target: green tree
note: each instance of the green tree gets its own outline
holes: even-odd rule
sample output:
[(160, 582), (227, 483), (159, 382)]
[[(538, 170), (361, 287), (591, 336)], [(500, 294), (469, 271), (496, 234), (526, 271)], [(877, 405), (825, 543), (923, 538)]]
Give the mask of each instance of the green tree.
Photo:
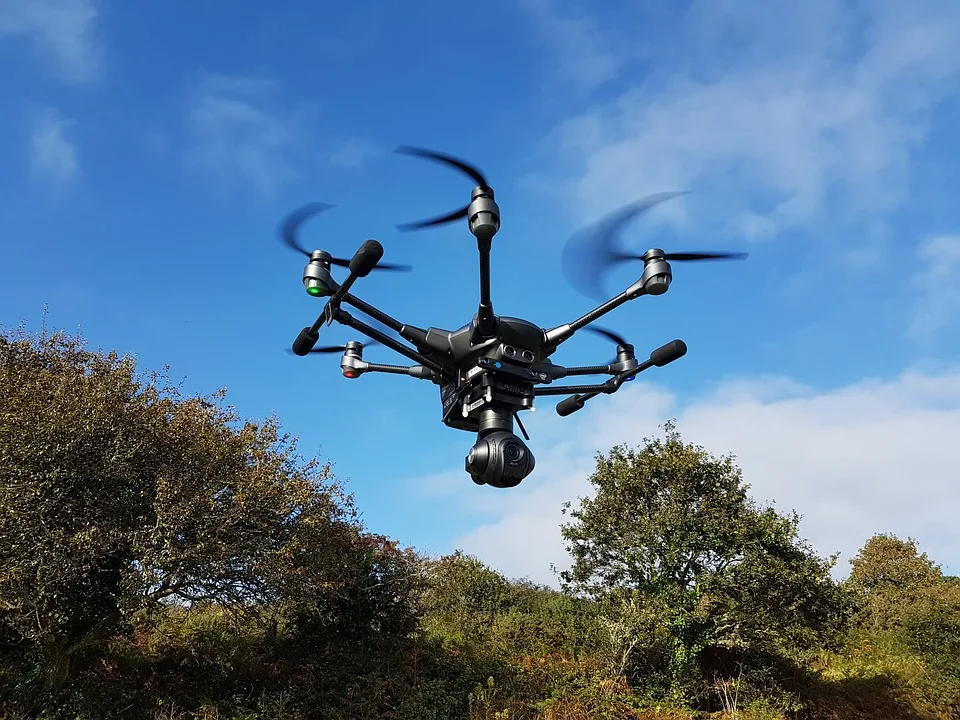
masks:
[(615, 632), (623, 668), (632, 668), (636, 680), (660, 664), (667, 664), (666, 683), (689, 699), (701, 674), (730, 672), (733, 664), (759, 657), (796, 659), (827, 644), (847, 615), (845, 595), (829, 577), (836, 558), (822, 559), (798, 535), (798, 515), (780, 515), (772, 508), (758, 507), (747, 495), (748, 488), (731, 456), (716, 458), (702, 448), (683, 442), (673, 423), (666, 424), (664, 438), (648, 439), (637, 450), (617, 445), (606, 456), (598, 454), (596, 471), (589, 478), (596, 494), (581, 501), (577, 509), (563, 508), (573, 520), (561, 528), (574, 563), (561, 577), (566, 589), (592, 596), (609, 608), (608, 623)]
[[(914, 538), (901, 539), (887, 532), (871, 536), (851, 561), (852, 571), (846, 583), (859, 599), (860, 605), (857, 621), (861, 636), (853, 638), (856, 643), (864, 635), (883, 638), (901, 651), (922, 657), (931, 678), (938, 674), (955, 688), (960, 680), (960, 586), (953, 578), (943, 576), (939, 567), (921, 549)], [(936, 689), (935, 684), (926, 690)]]
[(864, 594), (891, 591), (910, 591), (938, 581), (943, 577), (937, 565), (925, 554), (919, 551), (917, 540), (910, 538), (903, 540), (889, 533), (878, 533), (871, 537), (850, 561), (852, 567), (848, 582), (851, 587)]
[(223, 394), (186, 398), (159, 373), (137, 375), (134, 359), (87, 349), (82, 339), (61, 333), (36, 338), (19, 329), (0, 336), (0, 628), (24, 651), (39, 657), (48, 688), (60, 687), (70, 674), (70, 664), (164, 602), (209, 603), (264, 619), (278, 612), (321, 615), (328, 609), (355, 605), (359, 594), (380, 606), (354, 611), (353, 620), (373, 632), (397, 599), (396, 593), (378, 592), (378, 584), (396, 563), (394, 550), (362, 533), (351, 499), (334, 479), (329, 465), (297, 456), (294, 439), (280, 434), (277, 420), (240, 422), (232, 408), (222, 408)]
[(942, 573), (936, 565), (926, 554), (920, 552), (917, 541), (911, 538), (904, 540), (888, 533), (878, 533), (871, 537), (850, 561), (851, 572), (845, 583), (859, 600), (859, 623), (873, 632), (877, 632), (902, 626), (906, 614), (913, 612), (914, 606), (921, 596), (929, 594), (929, 590), (942, 582)]

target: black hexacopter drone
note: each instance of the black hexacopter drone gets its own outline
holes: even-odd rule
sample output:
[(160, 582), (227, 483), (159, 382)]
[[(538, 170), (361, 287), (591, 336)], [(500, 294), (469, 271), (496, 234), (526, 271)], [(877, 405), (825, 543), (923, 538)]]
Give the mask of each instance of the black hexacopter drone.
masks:
[[(464, 219), (477, 241), (480, 260), (480, 299), (478, 311), (469, 324), (453, 331), (432, 328), (424, 329), (400, 322), (348, 292), (356, 280), (375, 270), (406, 270), (410, 267), (379, 263), (385, 251), (377, 240), (366, 240), (350, 260), (336, 258), (322, 250), (306, 251), (295, 238), (303, 221), (331, 206), (315, 202), (291, 214), (280, 228), (283, 242), (310, 258), (301, 278), (309, 296), (328, 298), (324, 309), (312, 326), (303, 328), (292, 347), (294, 355), (342, 351), (341, 367), (344, 377), (355, 378), (366, 372), (404, 374), (439, 385), (443, 423), (452, 428), (477, 433), (477, 440), (465, 459), (465, 468), (475, 483), (501, 488), (515, 487), (534, 470), (535, 458), (528, 448), (512, 431), (515, 419), (525, 439), (530, 440), (517, 413), (532, 409), (537, 396), (572, 394), (555, 406), (559, 416), (569, 416), (596, 395), (613, 393), (637, 374), (653, 366), (662, 367), (688, 352), (683, 340), (676, 339), (651, 352), (648, 360), (638, 362), (633, 346), (615, 333), (587, 326), (624, 303), (645, 295), (661, 295), (668, 290), (673, 276), (669, 262), (745, 257), (744, 253), (667, 253), (655, 247), (638, 256), (616, 250), (613, 243), (621, 226), (636, 215), (680, 193), (663, 193), (645, 198), (609, 216), (588, 237), (585, 254), (576, 258), (576, 244), (568, 243), (564, 256), (569, 278), (583, 287), (584, 279), (594, 279), (618, 261), (642, 260), (642, 276), (625, 290), (574, 321), (547, 330), (522, 318), (495, 315), (490, 295), (490, 255), (493, 238), (500, 228), (500, 213), (493, 190), (478, 170), (455, 158), (422, 149), (402, 147), (396, 151), (442, 162), (466, 173), (476, 184), (467, 207), (427, 221), (400, 226), (401, 230), (421, 229)], [(559, 346), (583, 327), (600, 333), (617, 343), (617, 358), (609, 364), (583, 367), (562, 367), (548, 360)], [(354, 341), (342, 346), (317, 348), (320, 327), (335, 321), (359, 332), (417, 363), (411, 367), (366, 362), (361, 355), (365, 344)], [(414, 346), (409, 346), (354, 318), (340, 306), (347, 303), (395, 332)], [(606, 382), (587, 385), (550, 386), (553, 381), (566, 377), (603, 374), (612, 376)], [(339, 284), (331, 276), (332, 265), (347, 267), (350, 274)]]

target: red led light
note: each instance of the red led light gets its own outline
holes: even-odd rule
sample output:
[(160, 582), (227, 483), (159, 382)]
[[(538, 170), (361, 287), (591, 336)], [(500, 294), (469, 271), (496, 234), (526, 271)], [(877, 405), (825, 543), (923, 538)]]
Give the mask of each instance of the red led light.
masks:
[(346, 369), (343, 373), (345, 377), (352, 379), (357, 377), (356, 373), (352, 371), (346, 371)]

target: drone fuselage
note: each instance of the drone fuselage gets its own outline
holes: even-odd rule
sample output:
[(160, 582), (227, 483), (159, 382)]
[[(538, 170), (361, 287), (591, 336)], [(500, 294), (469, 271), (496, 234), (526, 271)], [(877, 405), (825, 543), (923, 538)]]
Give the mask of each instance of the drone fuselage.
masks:
[(544, 329), (524, 319), (500, 315), (495, 322), (495, 335), (485, 339), (477, 337), (477, 319), (455, 331), (429, 328), (426, 334), (427, 345), (433, 351), (432, 358), (454, 371), (456, 379), (439, 382), (443, 421), (448, 427), (471, 432), (481, 432), (483, 413), (492, 410), (511, 419), (521, 410), (533, 408), (535, 383), (549, 378), (534, 367), (546, 357)]
[(544, 358), (545, 330), (539, 326), (521, 318), (500, 316), (495, 319), (495, 334), (488, 338), (477, 337), (477, 319), (453, 332), (430, 327), (426, 332), (426, 345), (439, 355), (438, 361), (461, 370), (469, 370), (481, 356), (529, 366)]

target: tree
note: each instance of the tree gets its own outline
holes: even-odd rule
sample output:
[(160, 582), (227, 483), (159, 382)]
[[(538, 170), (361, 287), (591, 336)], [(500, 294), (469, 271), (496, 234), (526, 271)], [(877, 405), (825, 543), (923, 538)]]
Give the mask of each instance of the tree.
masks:
[(880, 533), (873, 535), (850, 561), (852, 568), (848, 581), (851, 587), (864, 594), (868, 594), (889, 591), (910, 591), (938, 581), (942, 578), (942, 574), (934, 562), (924, 553), (920, 553), (916, 539), (902, 540), (891, 534)]
[[(563, 510), (573, 519), (561, 529), (574, 563), (560, 578), (568, 590), (589, 595), (618, 610), (614, 618), (639, 617), (636, 634), (629, 638), (619, 623), (620, 646), (636, 655), (635, 673), (666, 661), (672, 686), (682, 685), (695, 672), (730, 668), (724, 659), (742, 662), (752, 656), (796, 658), (827, 643), (847, 614), (843, 594), (829, 576), (836, 558), (821, 559), (797, 536), (798, 515), (779, 515), (774, 509), (758, 507), (747, 495), (748, 488), (731, 456), (716, 458), (700, 447), (684, 443), (672, 422), (665, 425), (665, 439), (645, 439), (641, 448), (614, 447), (607, 456), (598, 455), (596, 471), (588, 478), (597, 492), (573, 510), (568, 502)], [(667, 645), (651, 645), (638, 636), (642, 631), (646, 637), (662, 637)]]
[(872, 634), (881, 634), (923, 657), (929, 670), (936, 669), (956, 680), (960, 679), (960, 586), (952, 578), (943, 576), (939, 567), (924, 553), (920, 552), (918, 543), (914, 538), (901, 539), (892, 534), (880, 533), (870, 537), (851, 562), (852, 570), (846, 582), (860, 600), (858, 627)]
[(295, 440), (280, 434), (277, 420), (240, 422), (232, 408), (222, 408), (223, 395), (185, 397), (158, 372), (138, 376), (134, 359), (87, 349), (81, 338), (58, 333), (34, 338), (21, 329), (0, 336), (0, 627), (22, 648), (39, 655), (49, 687), (59, 687), (68, 676), (71, 662), (162, 602), (212, 602), (237, 612), (257, 614), (295, 606), (299, 612), (337, 604), (331, 598), (354, 597), (358, 586), (374, 588), (380, 571), (376, 559), (389, 555), (365, 541), (351, 499), (334, 478), (329, 465), (297, 456)]

